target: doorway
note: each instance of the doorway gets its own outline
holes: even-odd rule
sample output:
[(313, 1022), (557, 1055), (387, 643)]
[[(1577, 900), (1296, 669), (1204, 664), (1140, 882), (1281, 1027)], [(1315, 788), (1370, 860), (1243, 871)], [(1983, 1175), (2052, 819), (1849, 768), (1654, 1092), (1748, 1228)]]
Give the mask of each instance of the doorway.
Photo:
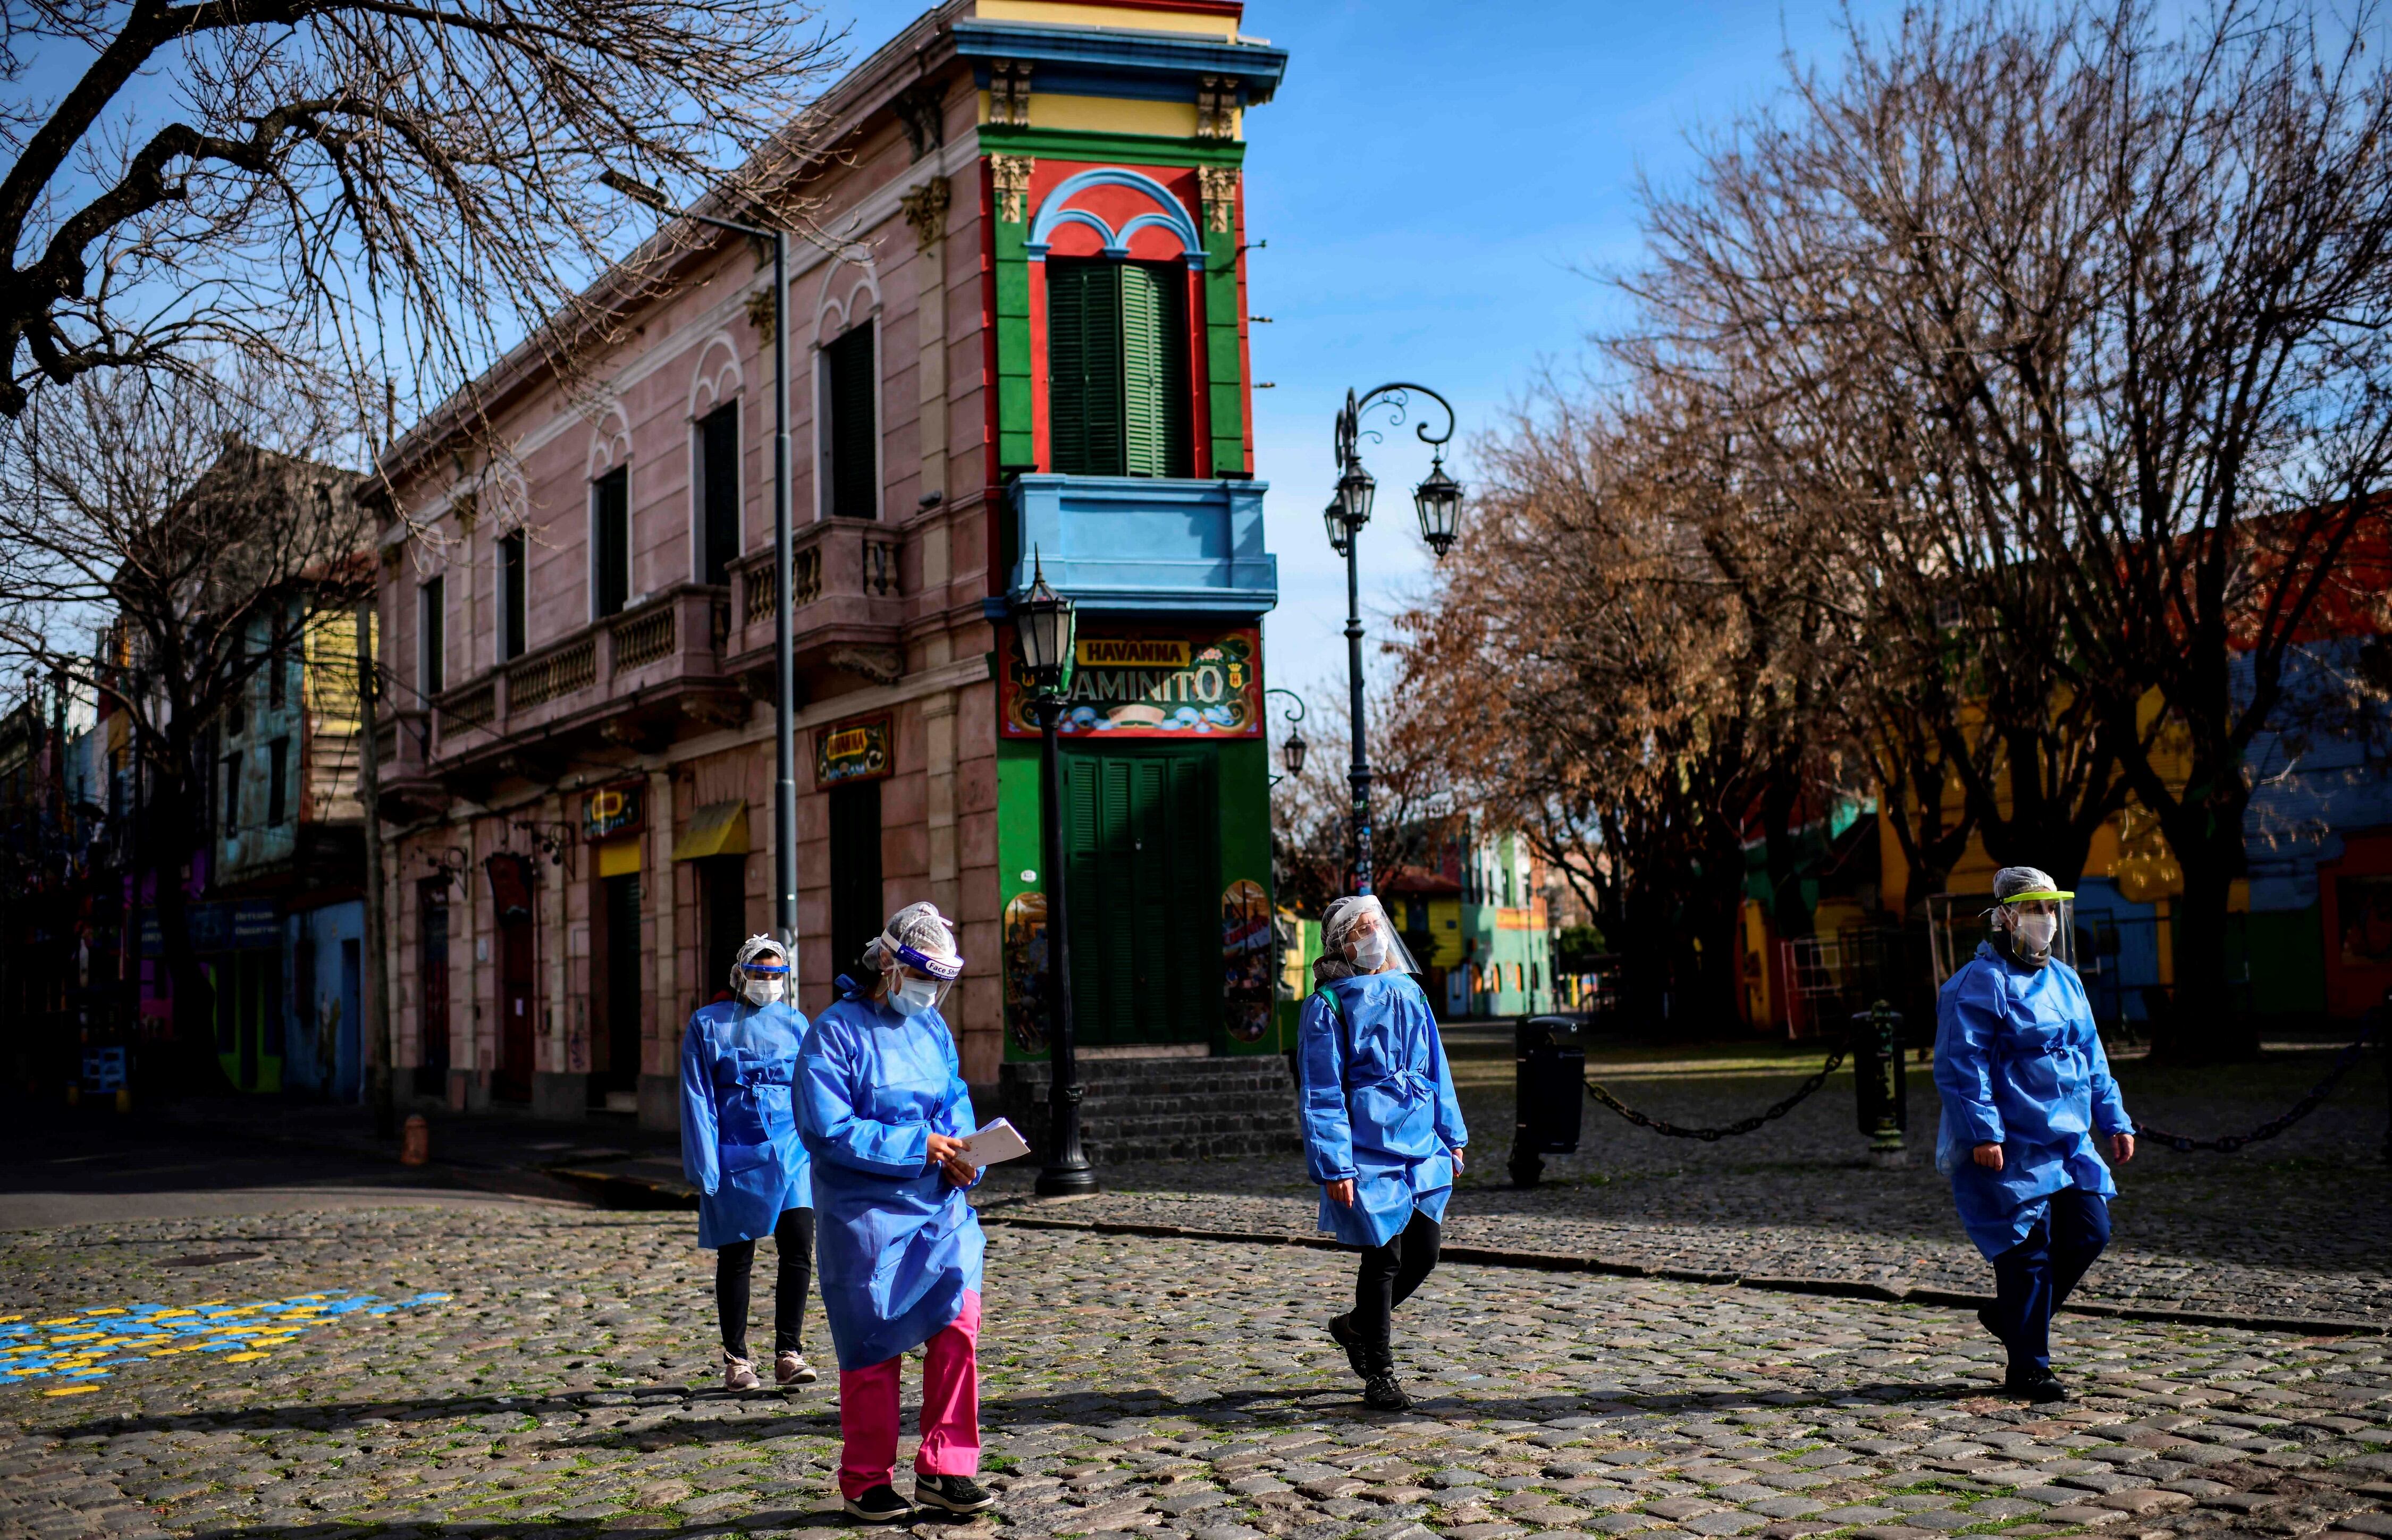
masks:
[(748, 936), (747, 855), (717, 855), (696, 861), (700, 915), (703, 970), (692, 991), (692, 1008), (710, 1003), (726, 992), (729, 974), (738, 951)]
[(449, 904), (448, 877), (424, 878), (419, 887), (420, 915), (420, 950), (418, 989), (421, 1004), (422, 1039), (414, 1089), (422, 1095), (446, 1095), (450, 1056), (448, 987)]
[(533, 1015), (535, 958), (533, 925), (528, 917), (501, 921), (499, 926), (499, 998), (500, 1024), (498, 1062), (493, 1068), (491, 1089), (494, 1097), (521, 1103), (529, 1099), (535, 1038)]
[(1061, 753), (1072, 975), (1076, 1037), (1090, 1045), (1212, 1043), (1223, 993), (1217, 815), (1212, 751), (1070, 746)]
[(876, 779), (843, 783), (830, 787), (828, 796), (832, 974), (852, 973), (866, 944), (881, 930), (886, 917), (882, 909), (881, 782)]
[(637, 873), (600, 878), (600, 927), (592, 941), (603, 963), (600, 1030), (594, 1035), (592, 1089), (594, 1106), (604, 1094), (636, 1093), (641, 1063), (642, 1011), (641, 880)]

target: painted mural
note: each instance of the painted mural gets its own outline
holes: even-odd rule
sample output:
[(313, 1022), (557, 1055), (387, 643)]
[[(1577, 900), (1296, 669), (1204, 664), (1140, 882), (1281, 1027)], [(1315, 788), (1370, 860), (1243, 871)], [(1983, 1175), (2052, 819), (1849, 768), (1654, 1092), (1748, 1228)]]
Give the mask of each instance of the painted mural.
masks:
[[(1248, 628), (1216, 633), (1159, 633), (1124, 630), (1080, 636), (1075, 644), (1067, 710), (1058, 729), (1066, 735), (1133, 738), (1253, 738), (1262, 736), (1259, 630)], [(1017, 638), (1008, 638), (1001, 722), (1006, 736), (1029, 738), (1041, 735)]]

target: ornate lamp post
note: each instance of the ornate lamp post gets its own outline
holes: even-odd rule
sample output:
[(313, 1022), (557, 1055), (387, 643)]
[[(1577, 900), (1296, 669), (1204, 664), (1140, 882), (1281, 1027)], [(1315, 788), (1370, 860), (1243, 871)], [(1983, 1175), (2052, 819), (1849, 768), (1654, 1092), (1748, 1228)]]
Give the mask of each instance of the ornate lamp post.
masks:
[(793, 596), (789, 487), (787, 325), (787, 234), (691, 211), (674, 209), (662, 190), (610, 169), (597, 178), (601, 184), (658, 212), (768, 242), (773, 253), (773, 297), (774, 419), (773, 529), (774, 540), (775, 652), (775, 741), (774, 919), (775, 933), (795, 965), (797, 864), (795, 850)]
[(1306, 702), (1295, 692), (1282, 688), (1273, 687), (1265, 691), (1265, 696), (1284, 696), (1291, 704), (1283, 709), (1283, 718), (1291, 725), (1291, 734), (1282, 746), (1284, 775), (1271, 777), (1271, 783), (1274, 786), (1280, 779), (1301, 777), (1310, 745), (1302, 736), (1299, 725), (1306, 716)]
[(1034, 584), (1012, 612), (1042, 730), (1042, 812), (1046, 880), (1050, 1066), (1049, 1146), (1034, 1190), (1042, 1196), (1089, 1194), (1098, 1185), (1082, 1147), (1079, 1112), (1084, 1088), (1077, 1076), (1066, 889), (1066, 864), (1058, 725), (1068, 705), (1068, 685), (1075, 632), (1074, 602), (1047, 585), (1034, 551)]
[(1455, 417), (1450, 403), (1438, 393), (1417, 383), (1390, 382), (1358, 397), (1351, 390), (1335, 421), (1335, 450), (1339, 472), (1333, 498), (1322, 515), (1332, 549), (1346, 560), (1348, 616), (1345, 631), (1348, 643), (1352, 758), (1349, 770), (1356, 892), (1371, 894), (1373, 883), (1370, 796), (1372, 775), (1367, 753), (1361, 641), (1364, 633), (1358, 615), (1358, 534), (1371, 516), (1376, 483), (1358, 458), (1358, 441), (1366, 434), (1376, 442), (1378, 432), (1361, 428), (1361, 418), (1375, 406), (1388, 407), (1395, 425), (1405, 421), (1412, 391), (1427, 396), (1445, 410), (1445, 431), (1432, 434), (1425, 421), (1415, 426), (1416, 436), (1434, 449), (1431, 473), (1415, 489), (1414, 499), (1423, 537), (1440, 560), (1456, 539), (1462, 489), (1442, 468), (1442, 448), (1455, 431)]

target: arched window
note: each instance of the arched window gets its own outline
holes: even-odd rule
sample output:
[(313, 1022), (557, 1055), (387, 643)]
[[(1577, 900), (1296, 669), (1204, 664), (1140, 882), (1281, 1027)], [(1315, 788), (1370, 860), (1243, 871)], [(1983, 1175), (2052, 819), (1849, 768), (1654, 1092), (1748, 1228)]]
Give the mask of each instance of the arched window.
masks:
[(1126, 168), (1098, 168), (1067, 177), (1048, 193), (1033, 220), (1025, 251), (1044, 269), (1048, 464), (1060, 474), (1182, 477), (1194, 473), (1190, 283), (1204, 263), (1202, 238), (1186, 206), (1158, 180)]

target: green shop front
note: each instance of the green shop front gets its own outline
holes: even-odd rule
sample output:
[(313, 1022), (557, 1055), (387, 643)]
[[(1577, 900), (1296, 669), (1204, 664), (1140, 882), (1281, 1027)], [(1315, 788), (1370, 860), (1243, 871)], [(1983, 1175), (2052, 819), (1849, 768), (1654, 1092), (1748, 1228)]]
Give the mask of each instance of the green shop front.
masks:
[[(1075, 485), (1082, 479), (1041, 476), (1018, 480), (1014, 498), (1026, 524), (1059, 537), (1035, 542), (1044, 576), (1079, 606), (1066, 706), (1058, 726), (1076, 1042), (1091, 1055), (1213, 1055), (1279, 1052), (1270, 897), (1269, 770), (1264, 725), (1260, 611), (1274, 595), (1269, 557), (1215, 558), (1216, 585), (1176, 589), (1150, 572), (1146, 592), (1124, 594), (1121, 573), (1073, 559), (1102, 535), (1123, 539), (1159, 505), (1181, 531), (1209, 520), (1219, 537), (1199, 543), (1222, 551), (1242, 520), (1258, 548), (1261, 486), (1249, 481)], [(998, 831), (1008, 1059), (1044, 1058), (1048, 1034), (1046, 846), (1042, 814), (1042, 733), (1016, 638), (1003, 627), (998, 657)], [(1215, 602), (1207, 608), (1163, 612), (1153, 602), (1168, 596)]]

